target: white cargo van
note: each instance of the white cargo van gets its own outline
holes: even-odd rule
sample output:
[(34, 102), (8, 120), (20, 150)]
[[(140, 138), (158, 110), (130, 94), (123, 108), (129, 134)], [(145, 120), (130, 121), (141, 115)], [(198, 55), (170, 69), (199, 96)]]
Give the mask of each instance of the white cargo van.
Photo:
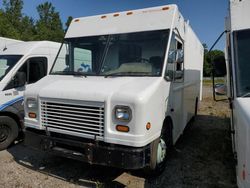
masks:
[(24, 90), (34, 83), (39, 80), (47, 74), (51, 67), (60, 47), (59, 43), (43, 41), (35, 42), (21, 42), (13, 44), (4, 45), (4, 49), (0, 49), (0, 150), (7, 148), (17, 137), (23, 127), (23, 119), (24, 113), (22, 102), (23, 104), (23, 94)]
[(13, 44), (23, 42), (23, 41), (12, 39), (4, 37), (0, 37), (0, 50), (2, 50), (11, 44)]
[(54, 65), (49, 75), (25, 91), (25, 143), (39, 149), (87, 162), (91, 164), (98, 164), (130, 169), (148, 167), (152, 170), (160, 171), (164, 168), (168, 151), (182, 133), (187, 123), (196, 114), (198, 102), (201, 95), (203, 60), (203, 47), (191, 28), (180, 13), (176, 5), (169, 5), (157, 7), (74, 19), (70, 25), (63, 44)]
[(229, 16), (226, 19), (226, 48), (225, 52), (227, 69), (223, 65), (223, 60), (215, 60), (215, 71), (216, 75), (224, 76), (227, 71), (227, 94), (229, 99), (231, 111), (231, 129), (233, 149), (237, 161), (236, 170), (237, 181), (239, 188), (250, 188), (250, 20), (249, 22), (250, 14), (250, 0), (230, 0)]

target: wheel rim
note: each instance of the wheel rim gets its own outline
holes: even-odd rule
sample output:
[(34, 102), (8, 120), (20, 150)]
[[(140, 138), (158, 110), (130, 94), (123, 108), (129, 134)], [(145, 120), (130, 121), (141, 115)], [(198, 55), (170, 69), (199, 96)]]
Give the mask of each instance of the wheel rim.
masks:
[(9, 134), (10, 131), (8, 126), (4, 125), (0, 125), (0, 142), (2, 142), (6, 140), (8, 138)]
[(159, 144), (158, 143), (157, 156), (157, 164), (159, 164), (163, 162), (164, 162), (165, 159), (167, 154), (167, 147), (166, 143), (163, 138), (161, 138)]

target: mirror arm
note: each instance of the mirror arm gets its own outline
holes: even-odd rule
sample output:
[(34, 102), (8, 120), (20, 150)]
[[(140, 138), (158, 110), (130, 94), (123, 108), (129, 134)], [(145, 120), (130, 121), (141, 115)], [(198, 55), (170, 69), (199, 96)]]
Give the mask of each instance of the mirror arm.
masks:
[(216, 40), (209, 50), (208, 53), (212, 51), (215, 46), (220, 40), (223, 35), (231, 31), (229, 30), (224, 30)]

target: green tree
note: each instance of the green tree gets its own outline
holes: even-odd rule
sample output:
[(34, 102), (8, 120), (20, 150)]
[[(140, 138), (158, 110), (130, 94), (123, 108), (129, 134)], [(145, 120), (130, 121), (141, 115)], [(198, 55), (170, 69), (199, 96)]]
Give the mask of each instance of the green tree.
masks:
[(21, 25), (19, 29), (20, 31), (21, 36), (21, 40), (27, 41), (31, 40), (35, 40), (35, 35), (36, 31), (35, 30), (34, 22), (33, 18), (27, 17), (29, 16), (24, 16), (21, 22)]
[(22, 16), (23, 2), (22, 0), (3, 0), (3, 5), (5, 8), (5, 15), (10, 23), (14, 26), (18, 26), (19, 25), (21, 20), (22, 20)]
[(36, 24), (36, 37), (34, 37), (38, 40), (44, 40), (57, 41), (59, 42), (63, 40), (64, 34), (63, 28), (59, 13), (55, 11), (55, 7), (49, 2), (45, 2), (45, 3), (38, 5), (37, 10), (39, 15), (39, 19)]
[(213, 59), (219, 56), (224, 56), (224, 52), (220, 50), (213, 50), (209, 52), (206, 44), (203, 44), (204, 50), (204, 60), (203, 73), (204, 77), (210, 77), (212, 74), (212, 65)]
[(22, 17), (23, 0), (3, 0), (3, 4), (4, 10), (1, 10), (0, 17), (0, 25), (1, 27), (0, 32), (1, 36), (18, 39), (21, 39), (20, 29)]
[(73, 19), (73, 17), (71, 16), (69, 16), (65, 24), (66, 28), (66, 30), (67, 30), (70, 24)]

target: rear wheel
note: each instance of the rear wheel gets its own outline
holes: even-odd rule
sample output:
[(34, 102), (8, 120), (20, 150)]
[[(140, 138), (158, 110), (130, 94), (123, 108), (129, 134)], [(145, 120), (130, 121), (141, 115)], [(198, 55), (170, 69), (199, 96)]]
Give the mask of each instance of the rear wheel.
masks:
[(0, 119), (0, 150), (4, 150), (5, 149), (17, 138), (18, 134), (18, 126), (15, 120), (7, 116), (1, 116)]

